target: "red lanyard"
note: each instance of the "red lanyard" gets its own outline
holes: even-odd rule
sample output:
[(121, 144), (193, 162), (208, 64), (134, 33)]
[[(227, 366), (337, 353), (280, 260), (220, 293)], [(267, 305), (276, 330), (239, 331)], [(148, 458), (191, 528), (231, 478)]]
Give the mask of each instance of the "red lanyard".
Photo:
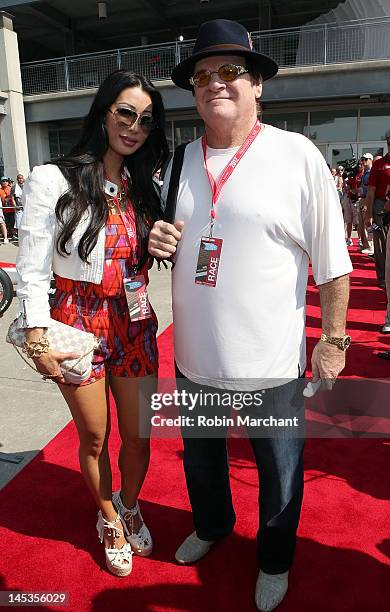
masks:
[(239, 149), (233, 156), (224, 169), (219, 178), (217, 184), (207, 167), (207, 162), (206, 155), (207, 145), (206, 136), (202, 136), (202, 145), (204, 161), (204, 166), (207, 173), (210, 184), (212, 195), (212, 203), (210, 211), (210, 237), (212, 237), (214, 223), (216, 216), (216, 204), (222, 189), (245, 154), (254, 141), (258, 134), (262, 131), (263, 127), (258, 119), (244, 142)]
[[(117, 195), (112, 198), (115, 202), (117, 209), (118, 210), (127, 233), (128, 238), (132, 256), (132, 267), (135, 275), (138, 269), (137, 244), (137, 239), (136, 234), (133, 229), (126, 214), (121, 208), (119, 200), (118, 195)], [(128, 188), (128, 183), (127, 176), (123, 173), (121, 177), (124, 188), (127, 194)], [(126, 212), (129, 212), (127, 206), (126, 208)], [(108, 180), (110, 180), (108, 176)]]
[(132, 258), (132, 266), (134, 274), (136, 274), (138, 267), (137, 246), (137, 242), (136, 237), (134, 231), (129, 222), (127, 215), (121, 210), (118, 205), (119, 212), (128, 235), (129, 244), (131, 248)]

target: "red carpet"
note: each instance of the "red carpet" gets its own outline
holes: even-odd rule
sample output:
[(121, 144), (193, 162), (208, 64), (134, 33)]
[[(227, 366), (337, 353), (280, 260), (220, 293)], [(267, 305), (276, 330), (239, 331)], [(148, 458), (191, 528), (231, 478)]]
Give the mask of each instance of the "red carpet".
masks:
[[(179, 440), (153, 440), (151, 467), (142, 492), (142, 508), (155, 540), (155, 551), (150, 559), (135, 558), (132, 576), (122, 579), (113, 577), (104, 569), (103, 552), (95, 533), (96, 511), (79, 473), (77, 458), (77, 439), (71, 423), (0, 494), (1, 531), (0, 590), (65, 591), (70, 592), (70, 610), (153, 612), (254, 611), (253, 596), (256, 574), (255, 551), (257, 478), (249, 446), (244, 440), (231, 440), (231, 480), (238, 521), (233, 535), (216, 546), (207, 557), (194, 567), (178, 567), (172, 560), (177, 545), (191, 530), (192, 526), (181, 463), (182, 446)], [(370, 439), (314, 440), (307, 441), (306, 453), (305, 494), (295, 565), (291, 572), (290, 591), (278, 611), (283, 612), (383, 612), (388, 611), (390, 573), (389, 504), (389, 440)], [(379, 346), (390, 348), (388, 340), (378, 334), (379, 325), (384, 322), (385, 294), (375, 286), (372, 262), (353, 252), (354, 268), (349, 327), (354, 340), (345, 375), (352, 377), (388, 377), (390, 363), (373, 356)], [(308, 333), (310, 350), (319, 334), (318, 292), (312, 286), (308, 292)], [(161, 376), (172, 376), (172, 331), (170, 327), (160, 338)], [(118, 447), (118, 437), (115, 430), (112, 436), (113, 458)], [(113, 465), (116, 485), (119, 474)]]

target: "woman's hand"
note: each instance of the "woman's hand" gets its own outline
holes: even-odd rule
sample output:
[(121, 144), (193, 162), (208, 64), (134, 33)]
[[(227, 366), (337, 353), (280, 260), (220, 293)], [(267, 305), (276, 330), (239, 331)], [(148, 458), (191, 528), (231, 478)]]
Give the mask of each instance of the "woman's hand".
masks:
[[(81, 356), (77, 353), (65, 353), (54, 351), (49, 348), (48, 352), (43, 353), (36, 357), (31, 357), (39, 373), (49, 378), (58, 383), (65, 384), (65, 380), (60, 368), (60, 364), (67, 359), (76, 359)], [(46, 330), (45, 328), (30, 328), (26, 330), (26, 342), (38, 342), (44, 334)]]
[(49, 350), (48, 352), (32, 359), (39, 373), (42, 374), (43, 378), (47, 377), (57, 383), (65, 384), (65, 379), (63, 373), (61, 372), (60, 365), (63, 361), (70, 359), (76, 359), (80, 357), (80, 355), (76, 353), (65, 353)]

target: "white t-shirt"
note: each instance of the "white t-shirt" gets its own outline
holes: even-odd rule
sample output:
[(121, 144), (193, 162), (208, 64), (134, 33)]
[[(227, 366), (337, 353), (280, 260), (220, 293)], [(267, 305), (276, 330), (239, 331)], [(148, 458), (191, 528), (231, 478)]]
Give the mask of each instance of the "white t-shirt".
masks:
[[(299, 376), (306, 368), (305, 322), (305, 305), (309, 258), (312, 263), (314, 278), (318, 285), (350, 272), (352, 268), (345, 241), (343, 219), (335, 184), (323, 157), (316, 147), (304, 136), (266, 125), (239, 163), (223, 188), (216, 206), (214, 237), (224, 239), (216, 288), (195, 284), (195, 273), (201, 236), (208, 235), (211, 198), (210, 184), (204, 168), (201, 139), (187, 145), (180, 181), (175, 219), (186, 222), (178, 245), (173, 273), (173, 304), (175, 359), (181, 372), (193, 382), (216, 387), (244, 391), (276, 386)], [(216, 180), (237, 149), (217, 149), (207, 148), (208, 168)], [(165, 201), (169, 182), (168, 171), (162, 194)]]
[(13, 193), (12, 194), (16, 200), (17, 206), (21, 206), (22, 205), (21, 198), (22, 200), (23, 191), (23, 187), (20, 186), (19, 183), (16, 183), (13, 189)]

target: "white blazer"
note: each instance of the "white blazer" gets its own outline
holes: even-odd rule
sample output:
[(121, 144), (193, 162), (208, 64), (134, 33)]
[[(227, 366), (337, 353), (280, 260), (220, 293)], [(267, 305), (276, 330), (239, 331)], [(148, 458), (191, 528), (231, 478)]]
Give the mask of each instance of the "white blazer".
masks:
[[(23, 327), (48, 327), (50, 323), (50, 309), (48, 299), (51, 271), (65, 278), (99, 284), (102, 280), (105, 251), (105, 226), (99, 233), (97, 243), (88, 258), (90, 263), (83, 262), (78, 255), (78, 245), (88, 225), (90, 213), (87, 211), (66, 246), (70, 256), (59, 255), (55, 247), (59, 227), (55, 213), (55, 208), (59, 198), (68, 190), (69, 185), (59, 168), (55, 165), (50, 164), (35, 167), (25, 182), (22, 199), (24, 206), (23, 216), (19, 230), (19, 249), (16, 264), (18, 274), (17, 295), (20, 300), (20, 312), (23, 316)], [(106, 183), (105, 192), (111, 194)]]

